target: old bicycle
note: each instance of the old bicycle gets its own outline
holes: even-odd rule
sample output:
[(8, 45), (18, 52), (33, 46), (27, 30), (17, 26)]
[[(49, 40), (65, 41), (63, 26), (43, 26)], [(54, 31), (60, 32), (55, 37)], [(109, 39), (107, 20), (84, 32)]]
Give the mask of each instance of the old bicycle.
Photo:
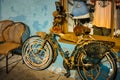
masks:
[[(26, 65), (32, 69), (37, 70), (43, 70), (47, 68), (53, 63), (55, 62), (59, 52), (63, 59), (63, 63), (65, 70), (66, 68), (66, 72), (65, 76), (68, 77), (70, 76), (70, 70), (77, 70), (77, 71), (79, 75), (82, 80), (101, 80), (99, 79), (108, 80), (112, 80), (115, 78), (116, 74), (117, 67), (116, 64), (116, 58), (114, 54), (115, 53), (112, 49), (115, 45), (115, 43), (110, 41), (104, 41), (95, 39), (94, 37), (89, 34), (89, 30), (86, 30), (86, 27), (81, 27), (82, 29), (82, 33), (78, 33), (77, 31), (73, 33), (62, 33), (61, 29), (60, 28), (61, 24), (63, 26), (66, 21), (66, 16), (64, 10), (62, 13), (58, 11), (55, 13), (55, 17), (53, 25), (49, 33), (42, 32), (38, 32), (38, 35), (28, 38), (24, 43), (22, 49), (22, 53), (23, 59)], [(76, 46), (75, 47), (71, 55), (66, 50), (65, 53), (59, 43), (59, 41), (61, 41), (63, 40), (68, 43), (74, 42), (72, 43)], [(59, 37), (59, 40), (56, 38)], [(69, 39), (73, 38), (72, 39), (72, 40)]]

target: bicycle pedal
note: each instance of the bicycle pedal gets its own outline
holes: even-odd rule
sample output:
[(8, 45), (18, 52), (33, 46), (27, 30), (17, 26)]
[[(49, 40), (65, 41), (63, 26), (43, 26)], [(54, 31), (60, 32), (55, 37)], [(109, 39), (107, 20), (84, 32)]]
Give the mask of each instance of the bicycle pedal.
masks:
[(63, 75), (67, 77), (66, 78), (70, 77), (70, 73), (66, 73)]
[(65, 51), (65, 56), (68, 57), (69, 55), (69, 51)]

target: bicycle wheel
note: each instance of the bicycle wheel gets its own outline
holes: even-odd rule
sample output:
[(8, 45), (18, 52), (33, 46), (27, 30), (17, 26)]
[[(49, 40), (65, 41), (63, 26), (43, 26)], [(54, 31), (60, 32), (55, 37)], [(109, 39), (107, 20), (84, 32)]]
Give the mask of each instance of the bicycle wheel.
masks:
[[(53, 51), (51, 46), (49, 42), (44, 40), (38, 36), (33, 36), (29, 38), (24, 42), (22, 49), (22, 56), (24, 61), (27, 66), (33, 69), (38, 70), (42, 70), (48, 68), (46, 67), (50, 67), (49, 66), (52, 62), (53, 55)], [(43, 49), (40, 48), (43, 46)]]
[(113, 52), (110, 50), (108, 53), (107, 50), (104, 54), (104, 55), (101, 59), (88, 57), (86, 54), (82, 53), (77, 57), (79, 57), (78, 59), (78, 63), (79, 65), (83, 65), (82, 67), (78, 66), (77, 70), (78, 74), (82, 80), (114, 80), (115, 76), (116, 76), (116, 72), (117, 66), (115, 60), (115, 58), (113, 56)]

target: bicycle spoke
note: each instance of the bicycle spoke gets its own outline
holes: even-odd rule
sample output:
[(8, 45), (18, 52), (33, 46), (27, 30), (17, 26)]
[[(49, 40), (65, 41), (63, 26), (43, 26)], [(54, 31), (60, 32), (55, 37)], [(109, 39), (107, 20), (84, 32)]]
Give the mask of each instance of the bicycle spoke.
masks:
[[(52, 49), (49, 43), (48, 42), (44, 43), (44, 40), (42, 39), (38, 36), (34, 36), (25, 41), (25, 43), (23, 45), (22, 53), (23, 59), (27, 66), (33, 69), (37, 70), (41, 70), (47, 68), (52, 62), (52, 56), (53, 54)], [(46, 45), (43, 46), (43, 43)], [(43, 47), (42, 49), (42, 45)]]
[[(86, 80), (97, 80), (102, 79), (107, 80), (114, 79), (114, 77), (116, 73), (117, 66), (115, 61), (114, 58), (113, 56), (112, 58), (112, 53), (113, 55), (112, 51), (108, 52), (105, 52), (103, 57), (99, 59), (101, 60), (96, 63), (94, 63), (94, 59), (95, 60), (97, 59), (93, 56), (95, 55), (91, 55), (94, 57), (86, 57), (86, 55), (87, 53), (84, 54), (84, 53), (80, 55), (77, 56), (79, 56), (78, 61), (79, 61), (78, 64), (84, 65), (85, 63), (85, 65), (89, 64), (93, 64), (93, 66), (91, 65), (92, 66), (87, 66), (79, 67), (78, 65), (78, 70), (77, 70), (79, 75), (81, 79)], [(84, 61), (88, 61), (86, 63), (82, 62)], [(94, 48), (94, 45), (91, 47)], [(100, 47), (102, 46), (101, 44)]]

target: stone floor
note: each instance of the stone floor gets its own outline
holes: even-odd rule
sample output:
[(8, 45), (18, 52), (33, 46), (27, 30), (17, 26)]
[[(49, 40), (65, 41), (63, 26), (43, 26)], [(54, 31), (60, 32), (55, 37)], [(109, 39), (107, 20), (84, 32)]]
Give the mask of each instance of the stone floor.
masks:
[[(0, 55), (0, 80), (76, 80), (73, 78), (66, 78), (65, 76), (51, 72), (46, 69), (47, 70), (40, 71), (36, 71), (29, 68), (24, 64), (23, 65), (22, 57), (19, 55), (15, 55), (11, 57), (11, 55), (9, 55), (10, 59), (9, 60), (9, 71), (10, 71), (7, 75), (6, 72), (5, 63), (6, 59), (5, 61), (5, 56)], [(120, 68), (118, 68), (117, 72), (117, 76), (115, 80), (120, 80)], [(120, 66), (120, 63), (119, 64)]]
[(76, 80), (72, 78), (67, 78), (64, 76), (57, 74), (51, 72), (47, 70), (40, 71), (36, 71), (29, 68), (24, 64), (22, 62), (22, 57), (20, 55), (16, 55), (12, 56), (9, 60), (9, 68), (10, 72), (7, 74), (6, 75), (5, 61), (5, 57), (0, 55), (0, 80)]

